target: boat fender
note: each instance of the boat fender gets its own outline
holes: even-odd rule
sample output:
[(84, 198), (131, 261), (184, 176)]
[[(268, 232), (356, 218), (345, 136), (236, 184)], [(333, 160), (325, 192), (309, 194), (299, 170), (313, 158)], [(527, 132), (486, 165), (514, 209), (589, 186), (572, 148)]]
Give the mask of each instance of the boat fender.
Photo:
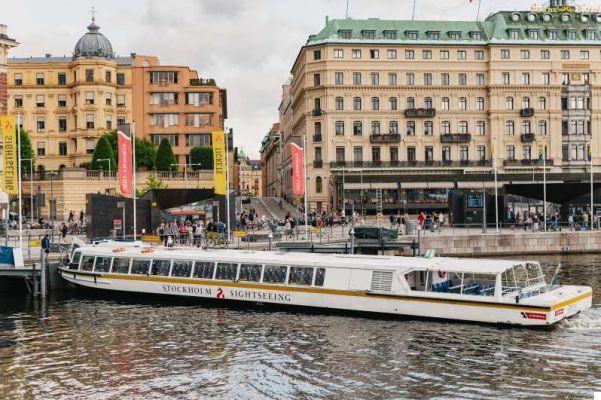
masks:
[(441, 278), (445, 278), (446, 276), (446, 272), (444, 271), (438, 271), (438, 276)]
[(520, 297), (521, 296), (517, 295), (516, 294), (515, 299), (516, 304), (519, 304), (519, 301)]

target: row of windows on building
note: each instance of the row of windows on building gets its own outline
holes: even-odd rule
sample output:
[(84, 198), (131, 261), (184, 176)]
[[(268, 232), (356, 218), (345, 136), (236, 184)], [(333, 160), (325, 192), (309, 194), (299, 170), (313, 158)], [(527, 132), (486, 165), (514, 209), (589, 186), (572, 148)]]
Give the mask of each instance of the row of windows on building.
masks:
[[(38, 157), (44, 157), (47, 155), (46, 152), (47, 149), (45, 141), (36, 141), (36, 153)], [(62, 142), (58, 142), (57, 147), (58, 152), (51, 155), (68, 156), (68, 151), (67, 142)], [(86, 139), (86, 146), (85, 150), (86, 154), (93, 154), (95, 147), (95, 143), (96, 143), (94, 139)]]
[[(95, 105), (96, 103), (95, 93), (92, 91), (86, 91), (83, 104), (88, 105)], [(68, 94), (58, 94), (56, 106), (60, 108), (68, 107)], [(35, 104), (37, 108), (42, 108), (46, 107), (46, 95), (42, 94), (35, 95)], [(14, 95), (14, 108), (22, 108), (24, 104), (24, 95)], [(116, 96), (116, 106), (121, 108), (126, 106), (126, 97), (123, 93)], [(104, 106), (112, 106), (114, 97), (112, 93), (104, 93)], [(75, 94), (74, 104), (77, 104), (77, 94)]]
[[(47, 130), (47, 120), (45, 116), (36, 116), (36, 133), (45, 133)], [(85, 114), (85, 129), (95, 129), (98, 127), (95, 120), (95, 114)], [(58, 132), (66, 132), (69, 130), (68, 123), (68, 118), (63, 116), (57, 118)], [(111, 130), (116, 127), (113, 123), (113, 118), (111, 114), (106, 114), (104, 120), (104, 128), (107, 130)], [(117, 125), (124, 125), (126, 121), (125, 117), (117, 117)], [(73, 115), (74, 121), (73, 126), (78, 127), (77, 115)]]
[[(359, 60), (363, 59), (363, 55), (367, 53), (367, 58), (374, 60), (380, 59), (380, 49), (370, 49), (363, 52), (363, 49), (350, 49), (351, 59)], [(579, 50), (559, 49), (559, 58), (565, 60), (571, 59), (574, 52), (579, 55), (579, 59), (588, 61), (591, 57), (590, 50)], [(548, 49), (540, 49), (538, 53), (541, 60), (549, 60), (552, 56), (557, 58), (557, 51)], [(536, 51), (528, 49), (522, 49), (519, 51), (520, 59), (526, 60), (535, 59), (534, 55)], [(413, 49), (405, 49), (402, 53), (405, 60), (414, 60), (420, 52)], [(437, 53), (430, 49), (421, 49), (421, 60), (433, 60), (433, 55)], [(400, 58), (398, 49), (386, 49), (386, 59), (395, 60)], [(449, 50), (439, 50), (437, 59), (445, 61), (450, 60), (452, 52)], [(500, 58), (506, 60), (512, 58), (512, 49), (500, 49), (498, 54)], [(454, 59), (459, 60), (468, 60), (468, 50), (456, 50)], [(345, 49), (334, 48), (333, 53), (333, 59), (345, 59)], [(473, 60), (485, 60), (485, 50), (473, 50)], [(321, 50), (314, 50), (314, 60), (322, 60)]]
[[(43, 72), (37, 72), (35, 75), (35, 84), (38, 86), (42, 86), (46, 85), (46, 78), (47, 74)], [(56, 85), (63, 86), (68, 84), (67, 79), (67, 73), (63, 72), (58, 72), (56, 76)], [(85, 69), (85, 82), (90, 83), (95, 82), (95, 73), (94, 69)], [(23, 73), (14, 73), (14, 86), (23, 86)], [(113, 83), (113, 75), (112, 71), (106, 70), (104, 73), (104, 83)], [(116, 73), (116, 85), (125, 85), (125, 73)], [(77, 71), (73, 71), (73, 83), (77, 83)]]
[[(184, 134), (185, 143), (185, 147), (195, 147), (212, 146), (212, 141), (210, 133), (202, 133), (198, 134)], [(151, 133), (151, 141), (158, 147), (163, 139), (167, 139), (172, 146), (177, 148), (180, 144), (180, 134), (157, 134)]]
[[(186, 105), (199, 106), (212, 105), (214, 102), (214, 97), (212, 92), (186, 92), (184, 95), (184, 100)], [(162, 92), (158, 93), (150, 93), (150, 105), (169, 106), (179, 104), (179, 97), (177, 92)]]
[[(155, 127), (159, 127), (166, 128), (180, 125), (179, 118), (179, 114), (173, 113), (163, 113), (159, 114), (150, 114), (150, 126)], [(185, 114), (185, 126), (196, 127), (203, 127), (212, 125), (212, 114)]]
[[(498, 84), (509, 85), (517, 82), (518, 84), (529, 85), (534, 83), (542, 85), (551, 85), (551, 74), (547, 72), (541, 73), (537, 81), (533, 81), (533, 74), (530, 72), (521, 72), (521, 76), (519, 72), (500, 72)], [(449, 86), (453, 84), (460, 86), (467, 86), (471, 83), (468, 79), (468, 73), (457, 73), (457, 80), (451, 80), (452, 75), (447, 72), (441, 73), (438, 81), (434, 81), (434, 73), (427, 72), (422, 74), (422, 79), (421, 84), (425, 86), (431, 86), (436, 85), (445, 86)], [(405, 74), (404, 86), (416, 86), (416, 74), (411, 71)], [(348, 83), (345, 80), (345, 72), (334, 72), (334, 85), (340, 86)], [(377, 86), (381, 84), (380, 73), (372, 71), (369, 75), (369, 84), (373, 86)], [(363, 74), (360, 72), (352, 72), (352, 85), (357, 86), (363, 85)], [(486, 75), (483, 73), (476, 73), (473, 85), (478, 86), (486, 86)], [(398, 75), (395, 71), (388, 73), (387, 85), (394, 86), (399, 85)], [(321, 72), (313, 74), (313, 82), (314, 86), (319, 86), (323, 85)], [(561, 73), (561, 84), (567, 84), (571, 83), (571, 77), (569, 73)], [(581, 80), (585, 83), (590, 82), (590, 76), (587, 72), (581, 75)]]

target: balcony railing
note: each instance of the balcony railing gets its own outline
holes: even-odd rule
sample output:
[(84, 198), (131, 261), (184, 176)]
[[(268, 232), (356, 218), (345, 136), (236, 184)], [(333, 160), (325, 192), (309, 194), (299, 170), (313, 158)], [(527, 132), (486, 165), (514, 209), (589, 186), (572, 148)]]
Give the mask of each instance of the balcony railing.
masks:
[(398, 134), (371, 134), (370, 137), (370, 142), (373, 143), (395, 143), (400, 141), (401, 139), (400, 134), (396, 133)]
[(216, 86), (216, 83), (214, 79), (205, 79), (199, 78), (201, 79), (190, 79), (190, 86)]
[(427, 117), (427, 118), (436, 116), (436, 109), (432, 108), (410, 108), (405, 110), (405, 116), (408, 117)]
[(471, 140), (471, 134), (443, 134), (440, 136), (442, 144), (443, 143), (469, 143)]
[(312, 113), (313, 116), (321, 116), (322, 114), (322, 110), (320, 109), (314, 109)]
[(526, 134), (521, 134), (521, 141), (525, 143), (534, 142), (535, 140), (535, 134), (533, 133), (524, 133)]
[(545, 164), (547, 166), (552, 166), (553, 164), (553, 160), (551, 159), (543, 160), (545, 161), (538, 159), (523, 159), (521, 160), (504, 160), (504, 166), (509, 166), (507, 167), (516, 166), (537, 166), (541, 167)]
[(533, 117), (535, 113), (535, 112), (534, 108), (522, 108), (520, 111), (520, 116), (523, 117)]
[(323, 168), (323, 160), (314, 160), (313, 163), (313, 168)]
[(330, 168), (335, 169), (350, 169), (361, 168), (366, 169), (389, 168), (439, 168), (450, 167), (454, 168), (469, 167), (489, 167), (491, 164), (489, 160), (474, 161), (470, 160), (466, 160), (462, 161), (347, 161), (330, 162)]
[(313, 137), (313, 142), (316, 143), (321, 142), (322, 140), (322, 134), (320, 133), (318, 134), (314, 134)]

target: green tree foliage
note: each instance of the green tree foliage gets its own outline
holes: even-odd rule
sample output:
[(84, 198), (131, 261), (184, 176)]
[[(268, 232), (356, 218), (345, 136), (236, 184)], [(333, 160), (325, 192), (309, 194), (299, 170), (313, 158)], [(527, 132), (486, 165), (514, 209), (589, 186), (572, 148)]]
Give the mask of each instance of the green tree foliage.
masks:
[(115, 155), (108, 139), (103, 135), (98, 141), (95, 148), (92, 158), (91, 169), (96, 170), (109, 170), (109, 161), (105, 161), (110, 159), (110, 169), (115, 170), (117, 166), (116, 162)]
[(190, 162), (194, 171), (203, 169), (205, 170), (209, 169), (213, 169), (214, 165), (213, 160), (213, 151), (212, 147), (202, 146), (204, 147), (193, 147), (190, 152)]
[(155, 164), (157, 171), (176, 171), (178, 167), (173, 165), (176, 161), (170, 142), (166, 139), (162, 139), (160, 143), (159, 147), (157, 151)]
[(164, 189), (168, 186), (153, 173), (150, 173), (147, 177), (145, 184), (145, 187), (141, 190), (136, 190), (136, 195), (137, 197), (141, 197), (147, 192), (150, 190), (155, 189)]
[(26, 131), (20, 129), (19, 132), (20, 137), (21, 163), (21, 169), (22, 173), (29, 173), (31, 167), (30, 162), (34, 162), (34, 160), (30, 161), (27, 159), (34, 159), (34, 154), (32, 145), (29, 137)]
[[(147, 140), (141, 140), (136, 137), (136, 160), (137, 170), (153, 170), (156, 157), (156, 146), (151, 142)], [(116, 130), (105, 135), (112, 147), (114, 154), (118, 157), (117, 146), (118, 142)]]

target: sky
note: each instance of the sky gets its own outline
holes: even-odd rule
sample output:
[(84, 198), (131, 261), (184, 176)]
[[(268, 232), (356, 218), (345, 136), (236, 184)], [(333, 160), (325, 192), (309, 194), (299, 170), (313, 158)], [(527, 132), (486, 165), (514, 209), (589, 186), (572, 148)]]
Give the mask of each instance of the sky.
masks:
[[(8, 24), (8, 34), (21, 44), (9, 54), (17, 57), (40, 56), (49, 53), (56, 56), (71, 55), (76, 42), (85, 32), (91, 18), (92, 5), (96, 10), (96, 21), (118, 55), (140, 54), (157, 56), (163, 65), (187, 65), (198, 71), (201, 77), (216, 79), (218, 85), (228, 91), (228, 116), (226, 127), (233, 128), (235, 145), (243, 148), (250, 157), (259, 158), (260, 141), (278, 119), (278, 108), (281, 98), (281, 86), (289, 77), (293, 62), (309, 35), (318, 33), (325, 25), (325, 17), (344, 18), (347, 0), (59, 0), (0, 0), (0, 24)], [(415, 19), (438, 19), (475, 20), (477, 15), (478, 0), (416, 0)], [(349, 0), (349, 16), (353, 18), (410, 19), (412, 10), (412, 0)], [(535, 2), (522, 0), (482, 0), (480, 18), (500, 9), (529, 9)], [(578, 3), (592, 7), (601, 7), (601, 0), (589, 0)], [(539, 0), (538, 5), (548, 1)]]

